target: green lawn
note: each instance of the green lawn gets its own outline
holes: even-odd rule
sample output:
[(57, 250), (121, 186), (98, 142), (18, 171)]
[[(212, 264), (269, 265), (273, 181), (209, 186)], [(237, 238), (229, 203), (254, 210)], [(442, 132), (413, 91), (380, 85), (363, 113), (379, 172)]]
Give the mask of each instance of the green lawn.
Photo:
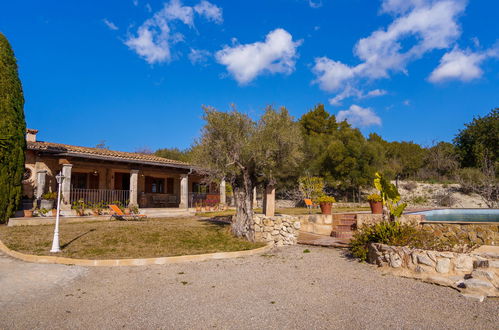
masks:
[[(173, 256), (246, 250), (264, 246), (264, 243), (254, 243), (232, 236), (229, 231), (228, 225), (191, 218), (164, 218), (138, 221), (116, 221), (61, 224), (60, 229), (60, 241), (62, 252), (56, 255), (65, 257), (94, 259), (140, 258)], [(42, 225), (40, 226), (26, 226), (14, 227), (0, 226), (0, 239), (11, 249), (25, 253), (39, 255), (54, 255), (49, 252), (51, 247), (54, 227), (53, 225)]]

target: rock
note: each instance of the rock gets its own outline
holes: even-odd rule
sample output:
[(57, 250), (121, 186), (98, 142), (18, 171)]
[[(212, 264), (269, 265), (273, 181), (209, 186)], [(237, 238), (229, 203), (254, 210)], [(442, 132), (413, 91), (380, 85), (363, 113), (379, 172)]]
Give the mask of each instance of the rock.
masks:
[(300, 221), (296, 221), (293, 223), (293, 227), (298, 230), (301, 228), (301, 223)]
[(461, 293), (462, 296), (468, 299), (473, 300), (480, 302), (483, 302), (485, 297), (485, 296), (477, 294)]
[(390, 266), (394, 268), (396, 268), (401, 267), (402, 263), (402, 261), (401, 257), (397, 254), (392, 254), (390, 257)]
[(473, 269), (473, 260), (471, 257), (464, 255), (458, 255), (458, 256), (455, 260), (455, 269), (458, 271), (466, 272), (468, 271), (472, 271)]
[(263, 224), (266, 226), (273, 226), (273, 222), (269, 219), (267, 218), (263, 220)]
[(437, 260), (436, 267), (436, 271), (439, 273), (448, 273), (450, 270), (450, 266), (451, 264), (450, 259), (446, 258), (440, 258), (438, 259)]
[(256, 217), (254, 218), (255, 224), (261, 224), (261, 219), (259, 217)]
[(493, 286), (490, 282), (478, 279), (472, 278), (471, 279), (467, 279), (462, 282), (464, 288), (469, 289), (488, 289), (493, 288)]
[(279, 231), (277, 230), (273, 230), (271, 233), (272, 236), (279, 235)]
[(273, 229), (273, 227), (265, 226), (263, 229), (264, 232), (271, 232)]
[(423, 264), (434, 268), (435, 264), (428, 256), (423, 254), (419, 254), (418, 256), (417, 254), (417, 260), (419, 264)]

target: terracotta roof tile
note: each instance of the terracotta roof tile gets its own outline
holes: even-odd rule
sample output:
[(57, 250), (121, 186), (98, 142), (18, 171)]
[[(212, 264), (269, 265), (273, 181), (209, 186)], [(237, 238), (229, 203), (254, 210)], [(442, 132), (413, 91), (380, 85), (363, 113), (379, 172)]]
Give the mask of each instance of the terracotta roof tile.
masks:
[(54, 143), (40, 141), (34, 142), (27, 141), (27, 146), (29, 150), (46, 151), (46, 152), (55, 153), (73, 154), (76, 156), (80, 155), (95, 156), (95, 158), (103, 158), (111, 160), (141, 162), (148, 163), (156, 163), (159, 165), (177, 165), (181, 167), (186, 167), (190, 166), (188, 163), (164, 158), (153, 155), (116, 151), (106, 149), (85, 147)]

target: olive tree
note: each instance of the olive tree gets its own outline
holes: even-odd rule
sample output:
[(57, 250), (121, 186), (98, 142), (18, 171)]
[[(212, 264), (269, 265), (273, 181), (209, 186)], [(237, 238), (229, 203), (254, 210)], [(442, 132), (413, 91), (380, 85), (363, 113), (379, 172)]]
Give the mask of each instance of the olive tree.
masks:
[(258, 185), (274, 186), (279, 179), (298, 166), (302, 158), (302, 140), (299, 127), (283, 106), (277, 111), (269, 106), (259, 120), (255, 121), (246, 114), (240, 112), (234, 107), (229, 112), (222, 112), (210, 107), (204, 107), (204, 119), (206, 123), (202, 130), (201, 136), (193, 148), (193, 154), (194, 162), (199, 166), (199, 170), (204, 172), (214, 181), (224, 179), (232, 185), (236, 208), (236, 214), (232, 223), (232, 232), (237, 236), (254, 240), (253, 211), (253, 188)]

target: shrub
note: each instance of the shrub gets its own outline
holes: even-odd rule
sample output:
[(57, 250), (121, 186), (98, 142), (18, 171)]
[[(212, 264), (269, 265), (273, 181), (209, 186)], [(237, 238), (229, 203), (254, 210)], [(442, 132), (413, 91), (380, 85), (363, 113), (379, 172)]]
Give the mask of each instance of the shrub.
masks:
[(415, 196), (411, 201), (412, 204), (419, 205), (423, 205), (428, 203), (428, 198), (424, 196)]
[(392, 222), (383, 221), (377, 223), (364, 225), (355, 233), (350, 243), (350, 248), (354, 256), (364, 261), (367, 259), (368, 247), (368, 243), (381, 243), (391, 245), (407, 245), (410, 240), (410, 237), (416, 233), (417, 231), (416, 227), (408, 224), (402, 224), (398, 221)]
[(375, 193), (369, 195), (365, 198), (369, 201), (376, 202), (382, 202), (382, 199), (380, 195)]
[(362, 225), (354, 235), (349, 245), (351, 251), (353, 255), (363, 261), (367, 260), (368, 248), (369, 243), (379, 243), (396, 246), (409, 246), (407, 247), (429, 250), (465, 252), (468, 251), (475, 246), (475, 243), (464, 237), (457, 239), (436, 236), (432, 232), (426, 231), (414, 224), (403, 224), (397, 221), (393, 222), (383, 221), (378, 223)]
[(42, 195), (42, 199), (49, 200), (56, 200), (57, 198), (57, 193), (55, 192), (48, 192)]
[(336, 201), (334, 197), (325, 195), (321, 195), (323, 196), (320, 196), (315, 200), (317, 204), (324, 203), (335, 203)]
[(448, 192), (443, 192), (439, 193), (434, 196), (435, 201), (438, 206), (447, 207), (451, 207), (456, 203), (456, 199), (457, 198), (453, 197), (452, 193), (447, 191)]
[(403, 185), (403, 188), (409, 191), (411, 191), (417, 188), (417, 184), (415, 182), (411, 181)]

